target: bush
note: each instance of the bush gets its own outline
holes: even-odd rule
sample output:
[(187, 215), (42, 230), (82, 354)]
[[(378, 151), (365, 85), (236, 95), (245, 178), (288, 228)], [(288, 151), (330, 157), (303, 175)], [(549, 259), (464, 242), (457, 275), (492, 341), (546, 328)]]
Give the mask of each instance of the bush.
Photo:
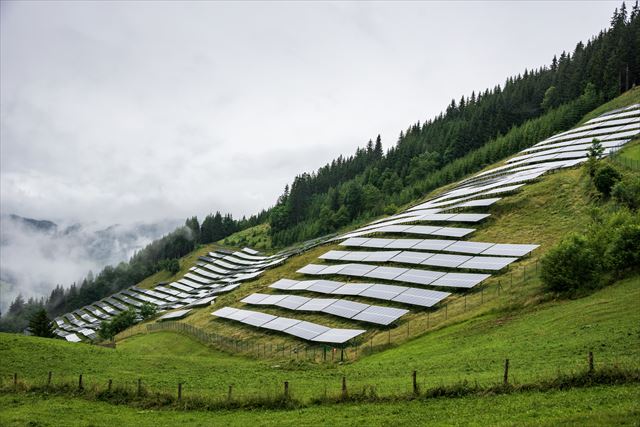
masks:
[(600, 193), (608, 198), (611, 193), (612, 188), (617, 182), (621, 180), (622, 176), (614, 167), (608, 164), (606, 164), (597, 169), (593, 178), (594, 184), (596, 188)]
[(140, 308), (139, 312), (141, 317), (145, 320), (155, 315), (157, 311), (157, 307), (153, 305), (148, 303), (144, 303)]
[(111, 320), (103, 321), (100, 326), (99, 335), (104, 339), (111, 339), (117, 334), (132, 326), (138, 322), (138, 316), (135, 310), (131, 308), (114, 316)]
[(585, 288), (594, 288), (599, 285), (601, 273), (601, 265), (600, 258), (590, 243), (589, 239), (585, 236), (576, 234), (571, 234), (548, 252), (541, 261), (541, 278), (547, 289), (554, 292), (563, 293), (572, 293)]
[(613, 198), (619, 203), (624, 205), (633, 210), (640, 208), (640, 177), (636, 176), (637, 177), (625, 177), (614, 185), (611, 191)]
[(636, 269), (640, 268), (640, 224), (628, 223), (615, 228), (610, 241), (606, 248), (605, 257), (608, 267), (615, 272), (622, 272), (631, 269)]

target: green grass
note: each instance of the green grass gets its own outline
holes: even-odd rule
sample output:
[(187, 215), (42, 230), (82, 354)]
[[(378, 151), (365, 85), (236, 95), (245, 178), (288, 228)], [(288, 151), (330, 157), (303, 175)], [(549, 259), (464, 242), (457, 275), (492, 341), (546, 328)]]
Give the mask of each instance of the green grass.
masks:
[(411, 370), (417, 369), (419, 383), (424, 388), (463, 381), (477, 381), (481, 384), (493, 384), (501, 378), (504, 358), (511, 359), (511, 377), (516, 382), (531, 382), (555, 376), (558, 371), (564, 372), (585, 369), (587, 351), (594, 350), (597, 364), (637, 368), (640, 355), (640, 312), (636, 309), (640, 297), (640, 277), (618, 283), (581, 299), (564, 301), (551, 301), (543, 304), (521, 305), (484, 314), (426, 334), (403, 345), (350, 363), (329, 365), (290, 361), (260, 361), (219, 352), (182, 335), (166, 332), (135, 336), (121, 342), (115, 350), (94, 346), (69, 344), (61, 341), (5, 334), (0, 334), (0, 377), (5, 382), (10, 381), (14, 372), (30, 381), (44, 381), (49, 370), (54, 371), (54, 381), (72, 381), (82, 372), (87, 383), (104, 385), (112, 377), (114, 384), (133, 386), (139, 377), (151, 389), (171, 392), (179, 382), (185, 382), (185, 393), (223, 396), (231, 383), (237, 396), (254, 396), (281, 392), (283, 380), (290, 381), (293, 395), (302, 400), (339, 390), (342, 375), (346, 376), (350, 386), (357, 391), (366, 386), (373, 387), (382, 395), (408, 392), (411, 386)]
[(636, 87), (631, 89), (619, 96), (612, 100), (608, 102), (603, 104), (586, 115), (582, 119), (579, 124), (581, 124), (611, 110), (623, 107), (634, 104), (640, 103), (640, 87)]
[(640, 414), (637, 402), (640, 397), (640, 385), (625, 385), (550, 392), (546, 393), (532, 392), (507, 395), (459, 398), (455, 399), (442, 398), (425, 401), (373, 404), (366, 403), (322, 406), (291, 410), (270, 410), (198, 412), (145, 410), (63, 397), (5, 394), (0, 396), (0, 424), (6, 426), (88, 426), (136, 425), (141, 426), (189, 425), (193, 426), (230, 425), (290, 426), (323, 425), (366, 426), (383, 425), (412, 425), (540, 426), (574, 425), (585, 426), (612, 425), (637, 425)]

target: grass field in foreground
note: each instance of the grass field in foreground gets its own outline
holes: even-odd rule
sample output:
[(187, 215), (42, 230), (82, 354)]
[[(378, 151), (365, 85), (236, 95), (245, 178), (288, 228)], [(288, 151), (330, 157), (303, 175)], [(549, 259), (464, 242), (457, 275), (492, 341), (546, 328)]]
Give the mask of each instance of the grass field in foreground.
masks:
[(376, 404), (350, 404), (321, 406), (292, 410), (273, 410), (192, 412), (141, 410), (133, 408), (64, 397), (44, 397), (20, 394), (0, 394), (0, 424), (4, 426), (88, 426), (134, 425), (139, 426), (188, 425), (192, 426), (229, 425), (280, 426), (323, 425), (415, 425), (540, 426), (574, 425), (578, 426), (621, 425), (637, 425), (640, 414), (637, 402), (640, 397), (640, 386), (635, 385), (586, 388), (544, 393), (532, 392), (493, 396), (457, 398), (442, 398), (423, 401)]
[(640, 276), (617, 283), (582, 299), (563, 301), (552, 301), (538, 305), (516, 307), (512, 310), (497, 310), (429, 333), (400, 346), (344, 365), (321, 365), (296, 361), (268, 362), (230, 355), (209, 348), (185, 336), (166, 332), (135, 336), (121, 342), (116, 350), (93, 346), (72, 344), (58, 341), (0, 333), (0, 376), (4, 383), (10, 381), (14, 372), (30, 382), (44, 382), (48, 371), (54, 371), (54, 381), (73, 381), (82, 372), (86, 385), (99, 384), (102, 388), (111, 377), (117, 385), (134, 385), (139, 377), (150, 390), (170, 392), (175, 390), (179, 381), (184, 383), (185, 394), (202, 394), (216, 397), (225, 396), (229, 385), (234, 384), (234, 396), (262, 396), (281, 393), (283, 381), (289, 380), (294, 398), (305, 399), (339, 391), (341, 376), (346, 375), (350, 389), (359, 390), (366, 386), (375, 388), (379, 395), (405, 393), (411, 390), (411, 370), (417, 370), (420, 387), (427, 388), (442, 384), (448, 385), (465, 380), (491, 385), (501, 379), (504, 358), (511, 359), (511, 379), (516, 382), (531, 382), (563, 372), (585, 369), (587, 351), (594, 350), (597, 366), (616, 364), (625, 367), (637, 367), (640, 359), (640, 312), (637, 308), (640, 297)]

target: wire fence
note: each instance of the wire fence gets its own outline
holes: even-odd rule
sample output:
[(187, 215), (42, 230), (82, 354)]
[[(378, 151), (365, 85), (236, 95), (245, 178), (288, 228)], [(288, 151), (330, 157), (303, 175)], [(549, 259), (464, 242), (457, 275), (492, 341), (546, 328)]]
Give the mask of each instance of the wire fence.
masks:
[(539, 263), (536, 257), (516, 268), (510, 268), (498, 278), (491, 278), (484, 284), (475, 289), (462, 293), (453, 294), (436, 308), (418, 312), (408, 321), (379, 330), (363, 339), (355, 340), (344, 345), (336, 346), (321, 344), (289, 343), (269, 343), (263, 339), (250, 339), (231, 337), (178, 321), (169, 321), (137, 325), (122, 332), (114, 337), (117, 341), (136, 335), (164, 331), (177, 332), (193, 338), (206, 345), (230, 353), (262, 359), (313, 361), (319, 363), (334, 363), (351, 361), (401, 344), (422, 335), (427, 331), (437, 329), (466, 315), (471, 315), (473, 311), (495, 301), (499, 298), (511, 298), (518, 290), (522, 284), (539, 276)]
[(610, 157), (615, 163), (636, 171), (640, 170), (640, 159), (633, 159), (619, 153), (619, 151), (614, 151)]

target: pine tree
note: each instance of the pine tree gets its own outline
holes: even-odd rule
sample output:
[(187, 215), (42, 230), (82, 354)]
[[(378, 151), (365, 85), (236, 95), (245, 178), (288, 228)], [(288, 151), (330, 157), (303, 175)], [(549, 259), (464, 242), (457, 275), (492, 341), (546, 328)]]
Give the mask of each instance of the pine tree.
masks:
[(33, 314), (29, 321), (29, 329), (32, 335), (40, 337), (51, 338), (55, 337), (53, 325), (47, 314), (46, 310), (43, 308)]

